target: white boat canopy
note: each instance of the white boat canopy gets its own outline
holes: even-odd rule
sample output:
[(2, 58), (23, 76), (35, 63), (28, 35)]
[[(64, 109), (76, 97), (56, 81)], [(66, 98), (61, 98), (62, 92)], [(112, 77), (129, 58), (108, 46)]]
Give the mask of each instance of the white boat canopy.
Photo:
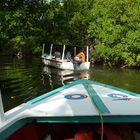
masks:
[[(75, 69), (84, 70), (88, 70), (90, 68), (89, 55), (89, 51), (88, 46), (86, 47), (85, 48), (86, 51), (85, 52), (84, 50), (86, 58), (85, 56), (86, 61), (81, 63), (78, 65), (76, 65), (74, 58), (79, 50), (83, 48), (78, 46), (65, 45), (61, 45), (47, 44), (48, 45), (43, 44), (42, 57), (43, 63), (46, 65), (54, 67), (61, 69), (69, 69), (73, 70)], [(66, 56), (68, 56), (67, 54), (69, 53), (69, 57)]]

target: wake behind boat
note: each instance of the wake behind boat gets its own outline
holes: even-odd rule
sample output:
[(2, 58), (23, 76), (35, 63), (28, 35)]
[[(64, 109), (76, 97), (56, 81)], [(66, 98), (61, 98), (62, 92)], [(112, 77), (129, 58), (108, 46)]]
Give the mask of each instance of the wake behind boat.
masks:
[[(44, 94), (36, 98), (18, 106), (10, 110), (4, 114), (1, 109), (0, 124), (0, 139), (3, 140), (7, 139), (10, 140), (14, 140), (18, 139), (22, 140), (29, 139), (29, 134), (31, 139), (37, 140), (46, 138), (48, 140), (65, 140), (70, 138), (73, 140), (81, 140), (77, 138), (83, 137), (87, 135), (92, 137), (93, 140), (96, 136), (105, 137), (109, 140), (126, 140), (131, 139), (139, 140), (140, 114), (140, 95), (135, 93), (118, 88), (107, 85), (93, 81), (87, 80), (78, 80), (54, 90)], [(82, 139), (83, 140), (87, 139)]]
[(82, 48), (77, 46), (62, 45), (46, 44), (44, 42), (43, 46), (42, 55), (41, 57), (44, 64), (50, 66), (60, 69), (67, 69), (72, 70), (76, 69), (81, 70), (88, 70), (90, 67), (89, 57), (88, 50), (88, 45), (86, 48), (86, 54), (82, 54), (86, 56), (83, 57), (85, 57), (83, 61), (81, 60), (82, 58), (76, 55), (80, 50), (78, 50)]

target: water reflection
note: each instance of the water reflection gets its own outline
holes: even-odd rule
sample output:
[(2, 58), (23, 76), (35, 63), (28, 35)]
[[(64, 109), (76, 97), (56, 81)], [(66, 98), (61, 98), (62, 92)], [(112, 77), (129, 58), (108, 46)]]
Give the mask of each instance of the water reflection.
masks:
[(52, 85), (56, 85), (56, 81), (60, 82), (59, 83), (59, 84), (64, 85), (72, 82), (73, 81), (80, 79), (89, 79), (89, 75), (88, 71), (80, 71), (66, 70), (62, 70), (46, 66), (43, 67), (43, 72), (42, 79), (44, 86), (46, 83), (46, 81), (45, 80), (47, 76), (49, 80), (49, 83), (52, 89), (55, 87)]

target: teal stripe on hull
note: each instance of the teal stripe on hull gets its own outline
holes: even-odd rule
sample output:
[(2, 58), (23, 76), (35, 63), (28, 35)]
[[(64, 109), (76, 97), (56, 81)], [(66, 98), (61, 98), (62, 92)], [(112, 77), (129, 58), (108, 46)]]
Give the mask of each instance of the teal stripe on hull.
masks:
[(90, 96), (92, 100), (93, 104), (95, 104), (100, 114), (101, 113), (110, 113), (110, 112), (106, 106), (102, 101), (91, 85), (87, 80), (87, 83), (85, 84), (83, 84), (85, 88)]

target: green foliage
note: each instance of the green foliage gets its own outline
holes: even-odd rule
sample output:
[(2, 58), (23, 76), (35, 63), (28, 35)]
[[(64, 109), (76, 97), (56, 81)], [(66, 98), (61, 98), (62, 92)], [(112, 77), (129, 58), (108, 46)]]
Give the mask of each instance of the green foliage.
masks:
[[(107, 1), (101, 0), (102, 1), (95, 0), (94, 3), (93, 7), (90, 12), (89, 16), (91, 20), (88, 29), (89, 36), (93, 37), (95, 39), (95, 43), (97, 46), (97, 54), (95, 55), (99, 55), (100, 58), (106, 62), (106, 58), (110, 63), (114, 64), (119, 63), (127, 65), (138, 65), (137, 61), (136, 60), (138, 54), (140, 54), (140, 24), (140, 11), (139, 13), (140, 7), (140, 1), (136, 0), (105, 0)], [(105, 47), (100, 47), (103, 46)]]
[(13, 38), (10, 40), (12, 44), (15, 44), (13, 45), (17, 46), (20, 45), (18, 46), (22, 46), (26, 43), (23, 41), (23, 37), (21, 36), (15, 36), (17, 37)]
[(140, 50), (140, 0), (65, 0), (62, 6), (58, 0), (52, 0), (49, 2), (45, 0), (32, 0), (28, 1), (24, 0), (17, 0), (11, 1), (3, 0), (0, 4), (1, 9), (0, 14), (0, 20), (1, 18), (0, 27), (0, 36), (4, 41), (7, 51), (7, 47), (10, 46), (9, 49), (14, 48), (18, 45), (22, 48), (24, 52), (28, 54), (33, 53), (40, 53), (41, 47), (42, 42), (45, 41), (62, 44), (74, 44), (83, 46), (88, 45), (91, 47), (96, 47), (96, 51), (92, 52), (97, 61), (103, 61), (104, 63), (108, 63), (112, 65), (125, 65), (140, 66), (139, 58)]
[(136, 60), (137, 65), (140, 66), (140, 54), (138, 54)]

